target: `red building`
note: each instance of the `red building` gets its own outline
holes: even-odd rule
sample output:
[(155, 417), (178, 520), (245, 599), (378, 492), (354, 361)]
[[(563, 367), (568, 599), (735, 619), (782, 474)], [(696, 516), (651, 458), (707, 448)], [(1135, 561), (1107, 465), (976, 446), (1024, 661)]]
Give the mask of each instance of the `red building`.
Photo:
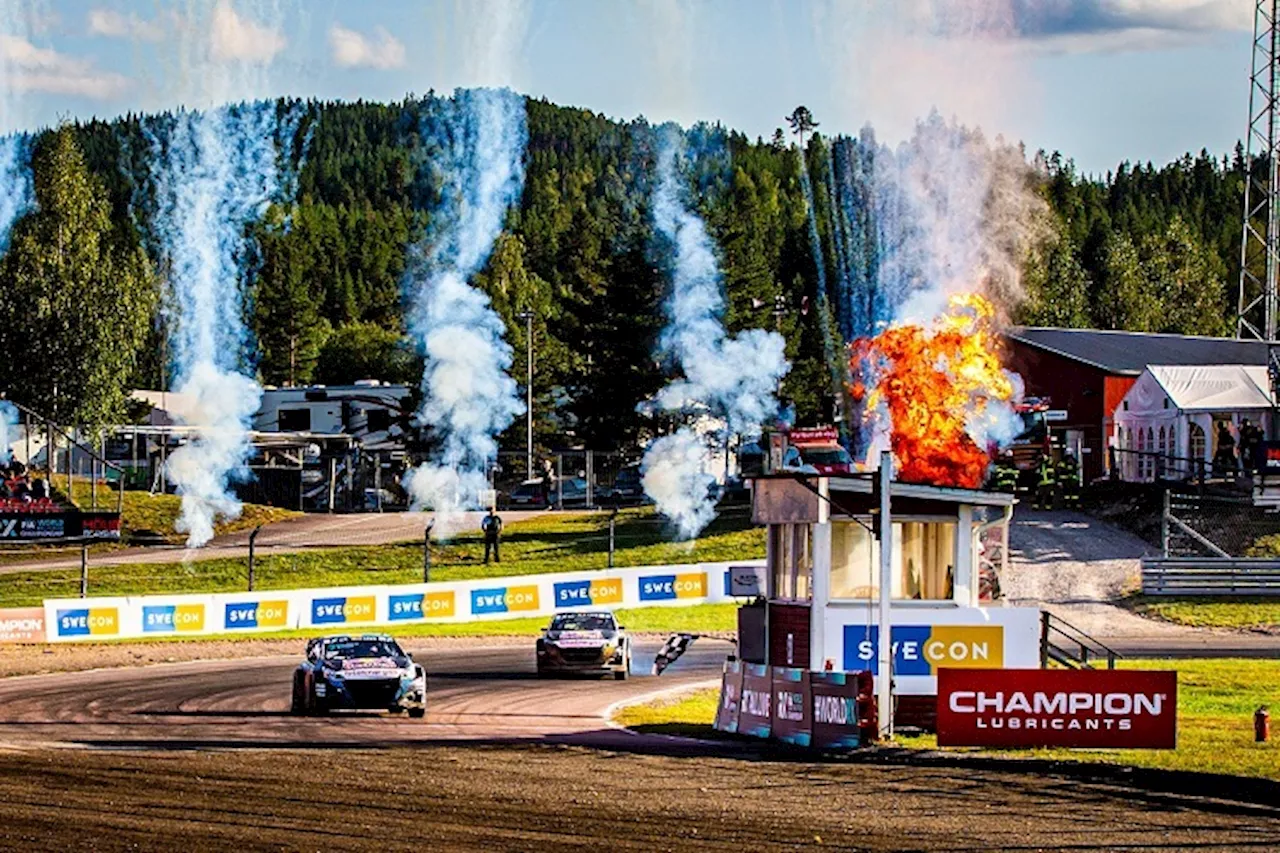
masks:
[(1065, 419), (1052, 423), (1053, 429), (1064, 431), (1067, 447), (1075, 446), (1077, 437), (1083, 449), (1083, 468), (1087, 480), (1105, 474), (1107, 441), (1113, 430), (1113, 415), (1125, 394), (1149, 365), (1267, 365), (1268, 347), (1264, 342), (1217, 338), (1104, 330), (1014, 327), (1005, 333), (1006, 366), (1022, 376), (1027, 396), (1048, 398), (1052, 409), (1065, 414)]

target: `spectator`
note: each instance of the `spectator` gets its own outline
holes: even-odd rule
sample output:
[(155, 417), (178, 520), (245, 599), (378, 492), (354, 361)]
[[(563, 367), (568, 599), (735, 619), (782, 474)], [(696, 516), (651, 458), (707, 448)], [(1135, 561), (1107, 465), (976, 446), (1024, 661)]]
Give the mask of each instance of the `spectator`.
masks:
[(482, 530), (485, 542), (485, 563), (489, 564), (491, 549), (494, 562), (500, 563), (500, 555), (499, 551), (502, 522), (495, 510), (491, 508), (489, 512), (482, 521)]
[(1221, 421), (1218, 426), (1217, 441), (1217, 449), (1215, 453), (1213, 464), (1215, 471), (1227, 476), (1234, 477), (1238, 470), (1235, 439), (1226, 423)]

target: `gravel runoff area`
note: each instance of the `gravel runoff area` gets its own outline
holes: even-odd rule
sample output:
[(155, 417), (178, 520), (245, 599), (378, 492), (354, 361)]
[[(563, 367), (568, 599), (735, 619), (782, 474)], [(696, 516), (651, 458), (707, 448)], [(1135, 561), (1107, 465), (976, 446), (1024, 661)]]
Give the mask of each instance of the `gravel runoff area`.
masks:
[(1140, 558), (1157, 550), (1130, 533), (1080, 513), (1063, 511), (1033, 511), (1019, 507), (1015, 512), (1010, 535), (1010, 564), (1000, 583), (1007, 603), (1016, 606), (1041, 606), (1095, 637), (1118, 638), (1136, 637), (1170, 639), (1200, 637), (1214, 633), (1144, 618), (1114, 602), (1141, 587)]
[(1191, 849), (1273, 850), (1280, 833), (1280, 809), (1143, 791), (1120, 782), (1032, 774), (995, 768), (798, 760), (784, 757), (620, 752), (559, 745), (494, 743), (371, 750), (120, 751), (56, 750), (0, 753), (0, 849), (187, 850), (251, 851), (288, 849), (506, 851), (586, 849), (628, 851), (685, 850), (967, 850)]

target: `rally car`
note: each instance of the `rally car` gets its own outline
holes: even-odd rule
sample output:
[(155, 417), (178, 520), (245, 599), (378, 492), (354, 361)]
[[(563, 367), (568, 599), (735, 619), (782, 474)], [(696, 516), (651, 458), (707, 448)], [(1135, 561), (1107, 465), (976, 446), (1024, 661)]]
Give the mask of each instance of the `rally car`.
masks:
[(617, 681), (629, 678), (631, 663), (631, 643), (622, 626), (618, 625), (612, 612), (565, 612), (555, 616), (536, 642), (536, 665), (539, 678), (554, 672), (581, 672), (612, 673)]
[(361, 709), (388, 710), (394, 713), (408, 712), (409, 717), (422, 718), (426, 711), (426, 676), (424, 668), (415, 662), (389, 635), (367, 634), (360, 636), (334, 636), (312, 639), (306, 645), (306, 660), (294, 670), (291, 710), (294, 714), (324, 714), (337, 709)]

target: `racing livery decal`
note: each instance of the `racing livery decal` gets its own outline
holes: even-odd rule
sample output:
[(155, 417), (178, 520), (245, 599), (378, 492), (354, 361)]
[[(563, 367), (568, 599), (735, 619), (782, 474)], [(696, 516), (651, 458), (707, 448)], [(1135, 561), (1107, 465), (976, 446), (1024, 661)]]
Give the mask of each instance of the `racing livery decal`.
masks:
[(690, 598), (703, 598), (707, 596), (707, 574), (703, 572), (644, 576), (639, 579), (640, 601), (657, 601)]
[(145, 633), (164, 632), (200, 632), (204, 630), (205, 614), (205, 604), (185, 604), (181, 605), (150, 605), (142, 607), (142, 628)]
[[(895, 674), (901, 676), (934, 676), (939, 668), (1002, 668), (1003, 664), (1004, 626), (928, 626), (894, 625), (891, 630)], [(844, 629), (843, 668), (846, 672), (874, 669), (878, 656), (879, 626), (845, 625)]]
[(57, 610), (57, 636), (62, 637), (98, 635), (116, 635), (120, 630), (118, 607), (96, 607), (61, 610)]
[(311, 620), (313, 624), (368, 623), (375, 621), (375, 596), (361, 596), (357, 597), (337, 597), (312, 599)]
[(455, 594), (452, 590), (443, 592), (418, 593), (390, 596), (388, 602), (388, 618), (392, 621), (398, 621), (434, 618), (446, 618), (455, 616)]
[(473, 615), (527, 611), (535, 611), (539, 609), (539, 591), (536, 585), (504, 587), (471, 590), (471, 611)]
[(225, 606), (224, 624), (226, 628), (231, 630), (287, 626), (288, 604), (287, 600), (273, 600), (269, 601), (245, 601), (229, 603)]
[(613, 579), (572, 581), (554, 584), (555, 608), (563, 608), (621, 603), (623, 599), (622, 579)]

